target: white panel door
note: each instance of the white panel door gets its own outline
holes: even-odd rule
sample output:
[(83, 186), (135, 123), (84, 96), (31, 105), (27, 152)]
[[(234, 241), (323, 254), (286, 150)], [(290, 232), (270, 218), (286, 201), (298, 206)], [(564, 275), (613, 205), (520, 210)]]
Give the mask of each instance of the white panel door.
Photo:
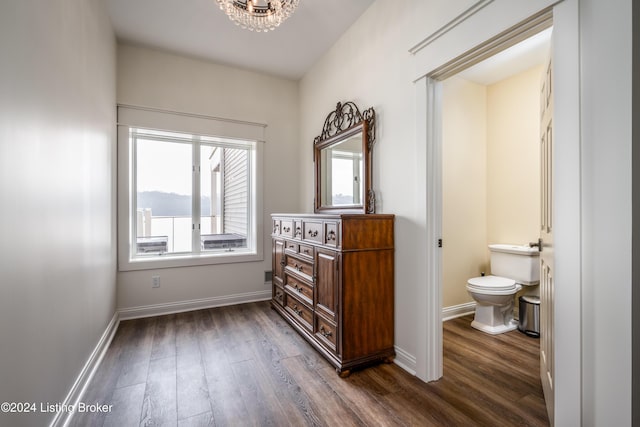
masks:
[(541, 168), (541, 207), (540, 248), (540, 296), (541, 300), (540, 313), (540, 373), (549, 419), (552, 426), (554, 417), (554, 338), (553, 334), (554, 316), (554, 284), (553, 205), (553, 99), (552, 63), (549, 59), (542, 79), (541, 90), (540, 164)]

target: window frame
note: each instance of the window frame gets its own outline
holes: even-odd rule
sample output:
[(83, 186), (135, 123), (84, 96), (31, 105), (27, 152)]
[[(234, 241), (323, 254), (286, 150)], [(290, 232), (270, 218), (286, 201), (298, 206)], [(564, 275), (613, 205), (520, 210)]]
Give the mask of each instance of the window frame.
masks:
[[(180, 267), (263, 261), (262, 186), (263, 140), (255, 138), (255, 132), (244, 132), (249, 138), (243, 135), (243, 127), (260, 126), (264, 129), (264, 125), (230, 121), (240, 126), (231, 127), (234, 132), (217, 132), (213, 125), (221, 120), (228, 130), (229, 121), (208, 117), (187, 115), (189, 121), (178, 122), (182, 124), (171, 129), (164, 129), (144, 123), (133, 125), (138, 111), (135, 107), (125, 107), (124, 116), (132, 112), (126, 120), (120, 119), (123, 107), (119, 106), (118, 137), (118, 271), (125, 271)], [(200, 144), (224, 146), (237, 146), (243, 144), (233, 142), (241, 140), (250, 147), (249, 152), (251, 167), (248, 171), (248, 180), (250, 192), (248, 202), (249, 218), (247, 234), (247, 249), (228, 251), (214, 251), (194, 252), (195, 243), (192, 243), (192, 252), (184, 253), (166, 253), (156, 256), (136, 256), (135, 224), (136, 220), (135, 183), (134, 145), (130, 137), (130, 130), (140, 128), (151, 131), (158, 130), (190, 134), (198, 141), (202, 138), (202, 142), (191, 142), (194, 166), (200, 155)], [(153, 117), (156, 111), (158, 121), (171, 112), (146, 109), (141, 109), (146, 116)], [(193, 187), (199, 191), (200, 177), (199, 171), (193, 171)], [(192, 202), (194, 209), (200, 205), (194, 194)], [(189, 126), (189, 122), (195, 120), (201, 126)], [(202, 133), (208, 127), (212, 128), (209, 133)], [(227, 135), (215, 135), (215, 133), (227, 133)], [(216, 141), (205, 141), (210, 138)], [(201, 214), (199, 209), (197, 215)]]

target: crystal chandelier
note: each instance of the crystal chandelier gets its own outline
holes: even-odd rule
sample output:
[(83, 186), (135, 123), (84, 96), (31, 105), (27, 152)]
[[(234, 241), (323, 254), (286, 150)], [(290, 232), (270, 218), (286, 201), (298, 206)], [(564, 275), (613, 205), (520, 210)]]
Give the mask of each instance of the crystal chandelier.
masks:
[(276, 28), (291, 15), (298, 5), (299, 0), (217, 0), (220, 7), (229, 17), (233, 21), (244, 29), (248, 29), (252, 31), (267, 32)]

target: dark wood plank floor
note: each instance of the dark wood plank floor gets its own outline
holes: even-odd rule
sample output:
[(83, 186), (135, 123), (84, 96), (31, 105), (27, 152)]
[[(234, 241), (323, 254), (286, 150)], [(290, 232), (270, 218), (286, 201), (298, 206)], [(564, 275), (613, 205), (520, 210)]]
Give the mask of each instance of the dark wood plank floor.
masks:
[(339, 378), (332, 367), (272, 310), (267, 302), (263, 302), (122, 322), (82, 402), (114, 405), (111, 412), (76, 414), (71, 423), (76, 426), (266, 426), (476, 426), (546, 426), (548, 422), (539, 378), (538, 341), (516, 331), (496, 336), (490, 336), (470, 328), (470, 316), (446, 322), (444, 326), (444, 378), (427, 385), (393, 364), (384, 364), (355, 372), (346, 379)]

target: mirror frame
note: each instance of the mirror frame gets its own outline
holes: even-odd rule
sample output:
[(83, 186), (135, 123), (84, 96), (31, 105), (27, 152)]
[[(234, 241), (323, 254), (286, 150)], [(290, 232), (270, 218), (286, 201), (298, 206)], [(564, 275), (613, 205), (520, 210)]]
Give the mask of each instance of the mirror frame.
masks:
[[(352, 102), (338, 103), (335, 110), (329, 113), (325, 121), (321, 134), (314, 139), (314, 176), (315, 186), (314, 213), (362, 213), (371, 214), (375, 213), (375, 193), (372, 188), (372, 150), (375, 139), (375, 111), (370, 108), (361, 113), (356, 105)], [(335, 206), (331, 205), (322, 205), (322, 180), (321, 174), (322, 166), (321, 151), (338, 144), (362, 131), (363, 175), (362, 200), (360, 204)]]

